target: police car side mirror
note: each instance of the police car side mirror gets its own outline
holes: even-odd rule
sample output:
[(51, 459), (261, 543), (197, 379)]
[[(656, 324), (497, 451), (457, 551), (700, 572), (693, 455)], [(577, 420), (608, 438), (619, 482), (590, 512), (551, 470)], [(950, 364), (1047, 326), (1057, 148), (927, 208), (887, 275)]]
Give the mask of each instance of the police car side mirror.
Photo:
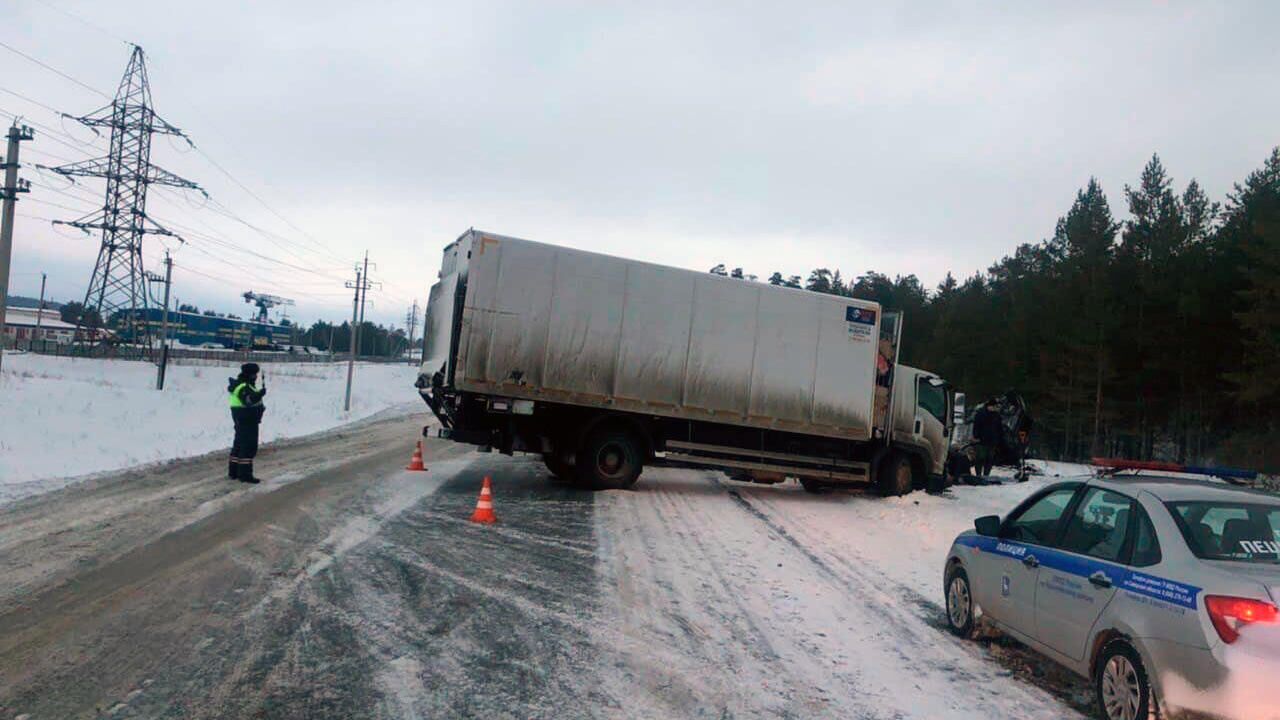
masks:
[(1001, 521), (999, 515), (990, 515), (977, 518), (974, 520), (975, 529), (979, 535), (990, 537), (997, 537), (1000, 531)]

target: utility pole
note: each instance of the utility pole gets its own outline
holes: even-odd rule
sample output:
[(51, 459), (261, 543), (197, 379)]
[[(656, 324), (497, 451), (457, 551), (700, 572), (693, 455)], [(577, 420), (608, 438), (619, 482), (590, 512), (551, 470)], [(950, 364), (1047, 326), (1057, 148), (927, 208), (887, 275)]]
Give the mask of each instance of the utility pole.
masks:
[[(19, 127), (16, 120), (10, 128), (7, 137), (8, 141), (7, 152), (0, 167), (5, 170), (4, 185), (0, 190), (0, 197), (3, 201), (2, 217), (0, 217), (0, 341), (3, 340), (6, 323), (7, 297), (12, 249), (12, 237), (15, 217), (17, 194), (30, 191), (30, 182), (18, 179), (20, 142), (33, 139), (34, 134), (30, 127), (24, 126)], [(0, 342), (0, 359), (3, 354), (3, 343)]]
[(368, 260), (368, 255), (366, 251), (363, 269), (356, 268), (356, 279), (354, 283), (349, 282), (345, 283), (345, 287), (354, 289), (352, 325), (350, 335), (349, 360), (344, 405), (344, 411), (349, 411), (350, 405), (354, 367), (359, 335), (357, 320), (362, 313), (361, 291), (367, 284), (364, 279), (367, 274)]
[(359, 351), (360, 339), (360, 329), (364, 321), (364, 310), (368, 289), (373, 285), (380, 285), (380, 283), (371, 283), (368, 279), (369, 262), (367, 249), (362, 268), (357, 267), (356, 283), (346, 282), (345, 287), (355, 289), (355, 296), (353, 302), (353, 325), (351, 335), (351, 345), (348, 366), (348, 370), (344, 410), (349, 411), (355, 359)]
[(165, 287), (162, 316), (160, 359), (157, 364), (157, 379), (156, 390), (163, 390), (168, 354), (167, 336), (170, 292), (172, 280), (172, 271), (173, 263), (168, 251), (166, 250), (164, 262), (166, 272), (163, 278), (153, 273), (147, 273), (146, 278), (152, 282), (162, 282)]
[(37, 316), (35, 333), (33, 337), (33, 340), (39, 337), (41, 333), (42, 320), (44, 307), (44, 301), (47, 278), (47, 273), (41, 272), (42, 276), (40, 297), (37, 309)]
[(408, 323), (408, 337), (406, 347), (407, 360), (409, 365), (414, 364), (411, 352), (413, 345), (414, 334), (416, 329), (418, 312), (418, 301), (415, 299), (409, 314)]

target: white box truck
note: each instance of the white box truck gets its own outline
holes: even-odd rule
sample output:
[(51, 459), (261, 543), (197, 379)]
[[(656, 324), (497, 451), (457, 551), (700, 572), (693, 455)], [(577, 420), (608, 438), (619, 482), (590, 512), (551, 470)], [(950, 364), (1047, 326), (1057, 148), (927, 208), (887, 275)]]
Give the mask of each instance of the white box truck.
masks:
[(446, 247), (438, 281), (430, 290), (418, 390), (440, 422), (439, 436), (505, 453), (540, 453), (551, 473), (596, 487), (629, 487), (647, 464), (714, 467), (757, 482), (777, 482), (792, 476), (813, 492), (829, 485), (872, 482), (883, 494), (903, 494), (945, 473), (954, 399), (946, 383), (934, 374), (896, 363), (902, 319), (875, 303), (658, 265), (470, 230)]

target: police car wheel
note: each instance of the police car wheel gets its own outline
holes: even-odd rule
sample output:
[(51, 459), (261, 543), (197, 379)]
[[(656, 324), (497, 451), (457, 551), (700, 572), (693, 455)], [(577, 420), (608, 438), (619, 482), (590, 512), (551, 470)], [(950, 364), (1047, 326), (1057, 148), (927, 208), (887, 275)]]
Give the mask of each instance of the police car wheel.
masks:
[(944, 590), (946, 601), (946, 611), (948, 626), (952, 633), (960, 637), (967, 638), (972, 636), (974, 625), (974, 609), (971, 590), (967, 574), (961, 566), (955, 565), (946, 573)]
[(1116, 640), (1109, 643), (1103, 650), (1099, 658), (1095, 676), (1096, 699), (1101, 712), (1100, 716), (1106, 720), (1149, 720), (1156, 717), (1154, 699), (1146, 671), (1138, 654), (1127, 641)]

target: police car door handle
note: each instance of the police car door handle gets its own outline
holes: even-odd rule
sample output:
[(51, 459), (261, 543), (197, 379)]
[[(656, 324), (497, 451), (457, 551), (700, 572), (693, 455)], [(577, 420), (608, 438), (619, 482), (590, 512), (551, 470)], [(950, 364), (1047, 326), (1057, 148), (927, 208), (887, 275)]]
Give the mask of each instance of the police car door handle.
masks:
[(1022, 561), (1025, 566), (1029, 568), (1035, 568), (1039, 567), (1040, 563), (1037, 558), (1033, 555), (1025, 555)]
[(1095, 586), (1101, 588), (1110, 588), (1113, 586), (1112, 579), (1101, 571), (1093, 573), (1089, 578), (1089, 582)]

